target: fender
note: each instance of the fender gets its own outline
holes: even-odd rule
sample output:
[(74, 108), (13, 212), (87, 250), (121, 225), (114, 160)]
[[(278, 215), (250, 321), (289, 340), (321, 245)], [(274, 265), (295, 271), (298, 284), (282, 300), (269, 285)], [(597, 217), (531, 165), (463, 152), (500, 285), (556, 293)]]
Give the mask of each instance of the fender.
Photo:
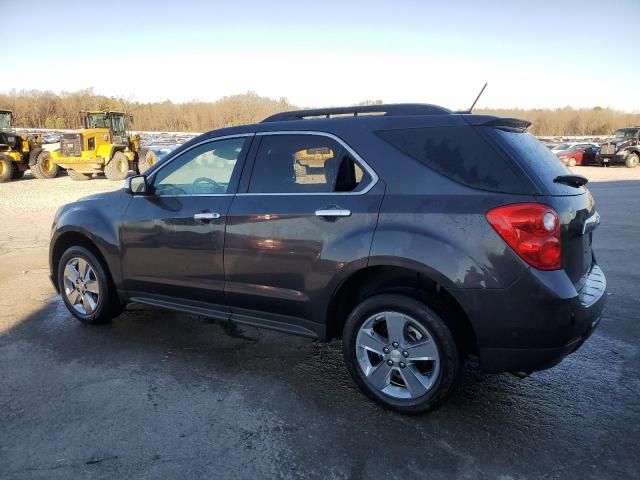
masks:
[[(515, 253), (509, 249), (488, 224), (482, 215), (467, 214), (463, 220), (460, 215), (455, 221), (448, 215), (435, 213), (404, 216), (381, 214), (373, 242), (368, 266), (395, 266), (408, 268), (423, 274), (448, 289), (494, 289), (505, 288), (512, 284), (527, 268)], [(457, 235), (445, 234), (453, 229), (460, 231), (461, 224), (473, 235)], [(452, 243), (451, 238), (457, 238), (456, 243)], [(476, 252), (494, 252), (485, 254)], [(475, 252), (474, 256), (467, 252)], [(438, 232), (445, 232), (444, 236)]]
[[(120, 232), (124, 213), (131, 198), (123, 189), (115, 192), (94, 195), (82, 199), (77, 202), (61, 207), (56, 214), (52, 228), (49, 253), (50, 272), (53, 280), (57, 267), (54, 260), (54, 253), (58, 240), (66, 234), (70, 232), (82, 235), (94, 244), (105, 260), (119, 295), (123, 297), (124, 293), (121, 264)], [(100, 208), (98, 203), (108, 202), (112, 207), (108, 209)]]

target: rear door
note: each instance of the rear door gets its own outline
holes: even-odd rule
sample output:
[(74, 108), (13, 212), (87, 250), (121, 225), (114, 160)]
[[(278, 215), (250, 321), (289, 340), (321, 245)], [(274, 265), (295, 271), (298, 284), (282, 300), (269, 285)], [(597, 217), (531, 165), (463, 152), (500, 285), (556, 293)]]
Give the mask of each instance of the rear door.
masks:
[(305, 132), (270, 132), (257, 135), (254, 161), (250, 172), (248, 163), (242, 182), (244, 186), (235, 198), (228, 214), (224, 256), (226, 297), (235, 320), (310, 336), (323, 334), (327, 302), (338, 281), (350, 271), (366, 264), (384, 188), (376, 175), (353, 150), (338, 138), (328, 134)]
[(134, 196), (125, 215), (122, 228), (123, 257), (122, 264), (126, 287), (131, 297), (178, 303), (197, 303), (209, 308), (227, 311), (224, 295), (223, 245), (227, 213), (237, 186), (251, 136), (236, 136), (232, 138), (207, 140), (186, 150), (156, 170), (148, 180), (152, 190), (147, 194)]

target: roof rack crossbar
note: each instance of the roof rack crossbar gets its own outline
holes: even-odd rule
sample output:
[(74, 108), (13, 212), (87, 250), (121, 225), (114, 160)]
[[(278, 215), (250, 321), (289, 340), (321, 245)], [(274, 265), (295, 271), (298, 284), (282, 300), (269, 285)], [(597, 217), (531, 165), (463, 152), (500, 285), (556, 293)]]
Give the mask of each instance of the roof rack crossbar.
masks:
[(357, 116), (362, 113), (378, 114), (388, 116), (439, 115), (448, 114), (452, 112), (444, 107), (428, 104), (387, 104), (385, 105), (373, 105), (346, 107), (341, 107), (303, 110), (284, 112), (272, 115), (263, 120), (261, 123), (299, 120), (322, 117), (329, 118), (333, 115), (350, 115)]

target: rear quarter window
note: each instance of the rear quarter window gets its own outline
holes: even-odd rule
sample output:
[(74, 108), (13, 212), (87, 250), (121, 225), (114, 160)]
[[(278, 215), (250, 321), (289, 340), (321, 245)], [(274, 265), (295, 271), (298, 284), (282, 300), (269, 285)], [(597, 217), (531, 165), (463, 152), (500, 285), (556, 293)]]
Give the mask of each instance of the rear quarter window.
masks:
[(376, 131), (378, 136), (399, 150), (439, 173), (467, 186), (483, 190), (506, 193), (527, 194), (531, 193), (531, 188), (520, 169), (505, 155), (493, 147), (471, 127), (425, 127)]
[(485, 133), (507, 152), (514, 162), (518, 162), (529, 175), (535, 178), (541, 191), (553, 195), (573, 195), (584, 193), (584, 187), (577, 188), (552, 181), (558, 176), (571, 174), (570, 170), (560, 161), (556, 155), (547, 148), (535, 137), (531, 133), (491, 127), (477, 127), (481, 132)]

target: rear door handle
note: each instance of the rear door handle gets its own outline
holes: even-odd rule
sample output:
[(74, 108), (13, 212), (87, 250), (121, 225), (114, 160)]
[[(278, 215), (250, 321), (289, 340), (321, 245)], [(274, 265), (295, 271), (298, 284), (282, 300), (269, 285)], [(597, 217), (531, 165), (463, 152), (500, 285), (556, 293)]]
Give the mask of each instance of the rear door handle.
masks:
[(346, 217), (351, 216), (351, 211), (346, 209), (320, 209), (315, 211), (315, 215), (319, 217)]
[(205, 221), (207, 221), (221, 218), (221, 217), (220, 213), (208, 212), (200, 212), (202, 213), (197, 213), (193, 215), (194, 220)]

